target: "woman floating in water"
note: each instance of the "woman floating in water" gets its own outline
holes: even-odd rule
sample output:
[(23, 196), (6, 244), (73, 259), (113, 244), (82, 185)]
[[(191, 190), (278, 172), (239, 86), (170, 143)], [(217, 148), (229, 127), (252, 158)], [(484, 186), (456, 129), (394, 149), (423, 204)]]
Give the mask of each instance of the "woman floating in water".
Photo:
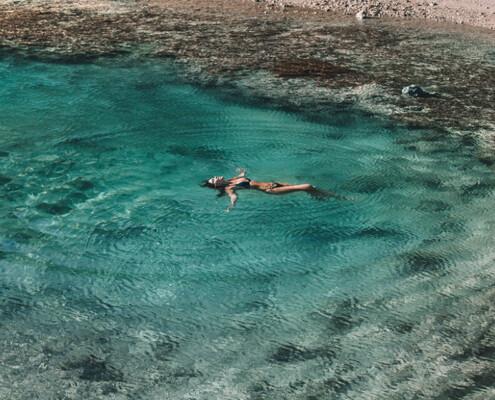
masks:
[(334, 194), (316, 188), (310, 184), (301, 184), (295, 185), (286, 183), (272, 182), (259, 182), (246, 177), (246, 172), (244, 169), (240, 169), (238, 175), (230, 179), (226, 179), (222, 176), (216, 176), (205, 181), (203, 185), (220, 191), (219, 196), (226, 194), (230, 197), (230, 204), (226, 211), (230, 211), (236, 204), (238, 197), (235, 191), (242, 189), (252, 189), (264, 192), (270, 194), (283, 194), (300, 191), (306, 192), (315, 197), (322, 198), (333, 196)]

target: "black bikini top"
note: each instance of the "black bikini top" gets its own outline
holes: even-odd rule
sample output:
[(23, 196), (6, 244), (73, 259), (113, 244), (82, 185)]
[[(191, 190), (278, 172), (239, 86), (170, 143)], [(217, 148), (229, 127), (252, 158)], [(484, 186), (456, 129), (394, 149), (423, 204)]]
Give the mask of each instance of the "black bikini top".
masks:
[(236, 184), (235, 185), (236, 188), (241, 188), (250, 189), (250, 185), (251, 179), (247, 178), (243, 178), (247, 180), (243, 181), (242, 181)]

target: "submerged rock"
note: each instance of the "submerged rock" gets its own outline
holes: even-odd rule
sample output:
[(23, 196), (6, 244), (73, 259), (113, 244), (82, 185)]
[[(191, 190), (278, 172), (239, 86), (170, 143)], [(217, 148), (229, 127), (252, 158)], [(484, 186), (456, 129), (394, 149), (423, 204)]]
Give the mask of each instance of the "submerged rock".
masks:
[(429, 92), (425, 90), (421, 87), (417, 85), (410, 85), (405, 87), (401, 90), (403, 95), (408, 95), (414, 97), (432, 97), (439, 96), (435, 93)]

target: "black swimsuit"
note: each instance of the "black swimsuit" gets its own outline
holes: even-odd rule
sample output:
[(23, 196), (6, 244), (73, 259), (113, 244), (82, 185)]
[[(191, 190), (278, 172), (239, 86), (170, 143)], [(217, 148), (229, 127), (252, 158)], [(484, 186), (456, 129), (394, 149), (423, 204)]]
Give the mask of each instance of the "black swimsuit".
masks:
[(236, 184), (235, 183), (235, 188), (241, 188), (248, 189), (252, 188), (250, 186), (251, 179), (245, 177), (246, 181), (242, 181)]

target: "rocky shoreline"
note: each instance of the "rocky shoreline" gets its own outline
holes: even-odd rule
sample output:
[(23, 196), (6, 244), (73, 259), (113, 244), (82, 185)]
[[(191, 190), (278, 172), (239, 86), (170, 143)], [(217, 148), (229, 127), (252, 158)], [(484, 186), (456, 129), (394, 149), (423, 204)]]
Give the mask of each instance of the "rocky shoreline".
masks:
[[(91, 1), (58, 2), (0, 3), (0, 43), (2, 51), (22, 52), (32, 57), (81, 61), (101, 56), (132, 55), (138, 58), (149, 57), (166, 58), (180, 64), (186, 80), (205, 85), (220, 85), (248, 98), (259, 99), (272, 106), (283, 107), (316, 116), (325, 116), (340, 108), (354, 107), (368, 113), (385, 117), (410, 126), (460, 134), (483, 142), (480, 158), (490, 165), (495, 165), (495, 156), (485, 149), (495, 146), (495, 55), (493, 51), (494, 35), (490, 32), (445, 25), (433, 25), (378, 19), (371, 19), (359, 22), (352, 16), (346, 17), (291, 7), (283, 11), (267, 12), (266, 4), (247, 1), (210, 0), (206, 1), (147, 0), (137, 2)], [(403, 95), (402, 88), (415, 84), (439, 96), (419, 97)]]
[(386, 17), (412, 19), (425, 19), (440, 22), (446, 22), (476, 26), (495, 30), (495, 4), (490, 0), (254, 0), (265, 3), (267, 7), (284, 9), (292, 6), (308, 8), (328, 12), (340, 13), (348, 15), (355, 15), (359, 13), (366, 18), (377, 18)]

